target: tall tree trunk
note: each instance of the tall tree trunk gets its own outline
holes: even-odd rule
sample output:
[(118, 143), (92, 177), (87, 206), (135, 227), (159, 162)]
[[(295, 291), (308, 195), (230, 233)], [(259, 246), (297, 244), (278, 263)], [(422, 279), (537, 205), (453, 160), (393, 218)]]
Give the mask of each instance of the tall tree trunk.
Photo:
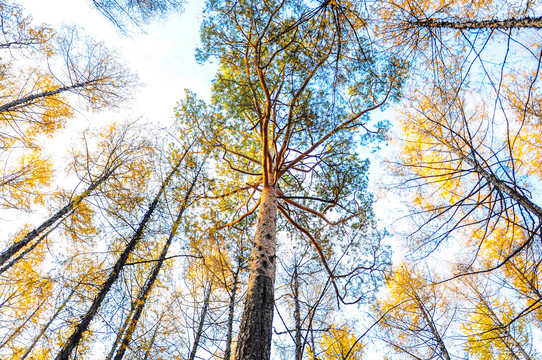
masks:
[(435, 28), (447, 28), (461, 30), (488, 29), (501, 29), (524, 28), (530, 28), (537, 29), (542, 28), (542, 17), (538, 17), (534, 18), (530, 17), (525, 17), (517, 19), (513, 18), (501, 20), (463, 20), (453, 21), (429, 19), (412, 21), (408, 22), (408, 24), (418, 27)]
[(107, 279), (102, 285), (99, 291), (87, 312), (83, 317), (66, 343), (55, 359), (56, 360), (68, 360), (73, 350), (78, 344), (101, 305), (110, 289), (119, 276), (127, 261), (130, 255), (143, 235), (144, 231), (152, 216), (165, 190), (173, 176), (178, 171), (183, 159), (181, 159), (163, 182), (159, 190), (144, 216), (132, 238), (123, 251), (114, 266), (112, 271)]
[(46, 302), (47, 298), (45, 298), (31, 314), (15, 329), (13, 329), (13, 332), (8, 336), (6, 340), (2, 341), (4, 342), (0, 344), (0, 349), (4, 348), (4, 347), (23, 330), (28, 322), (31, 321), (34, 316), (38, 313), (41, 308)]
[(142, 313), (148, 297), (155, 283), (159, 273), (167, 256), (168, 251), (173, 240), (177, 234), (179, 225), (183, 215), (188, 206), (188, 201), (193, 191), (203, 164), (202, 164), (195, 176), (190, 187), (186, 193), (177, 215), (171, 231), (161, 251), (160, 256), (144, 286), (137, 298), (135, 308), (130, 320), (131, 311), (129, 316), (127, 317), (126, 322), (121, 331), (127, 329), (125, 333), (119, 349), (113, 360), (121, 360), (123, 357), (132, 337)]
[(136, 302), (134, 301), (131, 305), (130, 310), (125, 319), (121, 327), (117, 332), (114, 342), (108, 354), (105, 359), (106, 360), (111, 360), (115, 354), (117, 348), (120, 343), (125, 332), (129, 325), (136, 306)]
[(239, 256), (236, 270), (234, 274), (232, 288), (229, 301), (228, 317), (227, 328), (227, 335), (225, 348), (224, 355), (224, 360), (230, 360), (231, 356), (231, 350), (233, 330), (233, 323), (235, 312), (235, 305), (237, 289), (238, 289), (239, 276), (242, 264), (242, 260), (241, 256)]
[(264, 186), (261, 197), (261, 203), (258, 215), (254, 245), (251, 256), (250, 271), (247, 293), (239, 333), (235, 360), (270, 360), (274, 297), (275, 264), (276, 248), (277, 192), (274, 186)]
[(535, 231), (538, 233), (542, 224), (542, 208), (530, 200), (524, 191), (518, 187), (511, 187), (504, 181), (500, 179), (488, 169), (487, 171), (474, 154), (476, 150), (472, 148), (473, 154), (467, 154), (461, 149), (460, 149), (444, 139), (438, 139), (445, 144), (463, 161), (471, 166), (476, 173), (482, 177), (497, 190), (507, 195), (512, 199), (520, 206), (529, 212), (538, 219), (538, 226)]
[(0, 269), (0, 274), (4, 273), (19, 261), (32, 251), (51, 233), (62, 223), (59, 221), (47, 230), (40, 238), (33, 242), (33, 244), (25, 248), (23, 252), (18, 252), (16, 257), (10, 259), (11, 261), (9, 262)]
[(190, 354), (188, 360), (195, 360), (197, 350), (198, 350), (201, 338), (203, 331), (203, 326), (204, 326), (208, 310), (211, 292), (212, 290), (212, 283), (207, 288), (205, 293), (204, 302), (202, 310), (198, 324), (198, 327), (196, 331), (194, 340)]
[(5, 104), (0, 105), (0, 113), (16, 110), (36, 103), (36, 100), (53, 96), (64, 92), (78, 89), (83, 88), (90, 86), (99, 82), (99, 80), (90, 80), (85, 82), (77, 83), (73, 84), (69, 86), (60, 86), (54, 90), (46, 91), (34, 94), (28, 95)]
[[(68, 204), (58, 211), (48, 219), (35, 229), (26, 234), (22, 239), (14, 243), (7, 249), (0, 254), (0, 266), (2, 265), (24, 247), (41, 234), (41, 233), (61, 219), (71, 211), (101, 184), (109, 178), (113, 174), (116, 169), (116, 166), (108, 171), (96, 180), (92, 182), (88, 188), (80, 195), (71, 200)], [(16, 262), (13, 262), (0, 270), (0, 274), (4, 272)]]
[(21, 356), (20, 360), (26, 359), (28, 355), (32, 352), (34, 348), (40, 339), (45, 333), (49, 327), (51, 325), (68, 303), (71, 298), (75, 293), (77, 289), (77, 286), (75, 286), (67, 297), (46, 324), (42, 328), (40, 332), (34, 339), (30, 346), (26, 349), (25, 353)]
[(303, 353), (303, 349), (301, 329), (301, 313), (299, 297), (299, 287), (298, 268), (299, 264), (295, 263), (294, 271), (293, 276), (293, 283), (292, 285), (293, 289), (294, 307), (295, 329), (295, 360), (302, 360)]
[(426, 308), (425, 304), (419, 296), (414, 292), (414, 299), (418, 307), (421, 311), (426, 324), (429, 328), (435, 341), (436, 341), (441, 357), (446, 360), (451, 360), (451, 359), (446, 346), (435, 324), (433, 317), (429, 313)]

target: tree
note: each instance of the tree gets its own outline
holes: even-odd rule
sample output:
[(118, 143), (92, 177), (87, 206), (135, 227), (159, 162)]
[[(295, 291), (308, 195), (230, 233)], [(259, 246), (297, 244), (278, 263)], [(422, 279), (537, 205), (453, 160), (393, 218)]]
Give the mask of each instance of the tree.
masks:
[[(206, 12), (211, 15), (203, 22), (201, 60), (216, 57), (221, 64), (213, 88), (213, 102), (209, 106), (189, 95), (178, 109), (178, 118), (185, 124), (193, 123), (193, 131), (216, 159), (219, 174), (223, 174), (223, 189), (217, 188), (215, 198), (223, 203), (224, 226), (231, 226), (258, 212), (248, 289), (236, 351), (236, 359), (269, 358), (270, 352), (276, 253), (277, 213), (311, 240), (328, 272), (338, 296), (344, 301), (347, 295), (337, 285), (343, 274), (332, 272), (334, 265), (328, 265), (323, 248), (333, 232), (348, 228), (359, 229), (360, 239), (370, 224), (370, 199), (362, 191), (365, 187), (364, 175), (367, 165), (352, 151), (355, 140), (352, 130), (363, 127), (368, 120), (368, 113), (398, 95), (404, 69), (401, 63), (392, 59), (387, 62), (369, 53), (369, 45), (362, 35), (364, 22), (354, 5), (324, 3), (313, 8), (309, 4), (294, 2), (263, 3), (259, 2), (236, 3), (209, 1)], [(241, 204), (235, 211), (227, 201), (237, 197)], [(310, 230), (309, 218), (323, 222)], [(350, 270), (370, 270), (371, 266), (361, 266)], [(322, 224), (337, 225), (333, 231)], [(330, 221), (331, 208), (335, 214)]]
[[(307, 357), (311, 359), (332, 358), (356, 359), (362, 356), (365, 334), (359, 336), (360, 328), (356, 318), (349, 321), (344, 319), (344, 313), (352, 311), (362, 311), (363, 307), (349, 306), (346, 311), (342, 309), (333, 291), (333, 287), (324, 267), (320, 264), (314, 261), (318, 256), (312, 245), (298, 234), (291, 232), (286, 242), (282, 244), (283, 256), (277, 261), (279, 265), (277, 279), (277, 299), (275, 305), (275, 313), (280, 317), (275, 327), (274, 347), (278, 357), (301, 359)], [(370, 294), (366, 294), (363, 303), (371, 301)], [(340, 257), (346, 254), (336, 254)]]
[[(160, 271), (164, 263), (167, 258), (168, 252), (174, 238), (177, 234), (179, 226), (185, 211), (190, 205), (189, 201), (203, 166), (203, 162), (197, 170), (191, 183), (186, 191), (184, 198), (179, 206), (178, 212), (170, 233), (161, 251), (158, 259), (154, 260), (156, 263), (153, 268), (143, 287), (135, 300), (134, 308), (130, 310), (130, 315), (126, 318), (126, 322), (121, 329), (125, 329), (120, 346), (113, 360), (121, 360), (124, 356), (125, 352), (128, 347), (144, 308), (147, 299), (158, 277)], [(209, 287), (208, 294), (212, 291)], [(206, 298), (208, 304), (208, 295)], [(111, 350), (114, 351), (115, 347)]]
[(321, 346), (326, 349), (320, 358), (327, 360), (349, 360), (347, 359), (356, 360), (361, 360), (363, 353), (363, 344), (353, 335), (351, 330), (349, 330), (346, 325), (341, 328), (336, 328), (333, 326), (328, 333), (324, 333), (321, 340)]
[(468, 337), (466, 344), (467, 352), (482, 359), (507, 359), (511, 358), (518, 359), (522, 358), (529, 360), (533, 358), (529, 346), (530, 340), (527, 326), (524, 318), (518, 318), (513, 304), (499, 296), (486, 284), (475, 277), (461, 279), (461, 288), (456, 291), (471, 301), (474, 306), (472, 311), (468, 316), (468, 320), (464, 323), (463, 328)]
[(424, 279), (421, 273), (405, 264), (394, 269), (393, 277), (389, 277), (388, 284), (389, 296), (378, 303), (377, 316), (382, 318), (381, 325), (383, 340), (390, 345), (394, 352), (403, 355), (407, 358), (424, 359), (453, 359), (447, 334), (450, 324), (454, 319), (454, 309), (445, 295), (445, 291), (434, 284), (435, 279)]
[(110, 0), (92, 0), (94, 6), (122, 32), (127, 33), (130, 29), (129, 24), (141, 28), (142, 24), (147, 22), (157, 17), (163, 17), (167, 15), (171, 12), (182, 11), (184, 2), (183, 0), (149, 0), (145, 1), (131, 0), (124, 0), (120, 1)]
[(44, 137), (51, 137), (66, 125), (66, 120), (74, 116), (74, 101), (67, 95), (75, 93), (87, 108), (95, 110), (113, 106), (127, 97), (134, 82), (133, 76), (121, 66), (117, 58), (101, 44), (82, 36), (75, 27), (57, 31), (45, 26), (32, 26), (30, 17), (24, 16), (21, 6), (1, 2), (0, 9), (3, 36), (0, 50), (3, 54), (0, 75), (0, 136), (1, 160), (6, 164), (0, 173), (0, 208), (28, 210), (33, 202), (43, 203), (45, 199), (41, 189), (48, 186), (52, 180), (51, 160), (43, 156), (41, 149)]
[[(119, 277), (121, 272), (126, 265), (129, 257), (136, 246), (143, 236), (143, 234), (165, 191), (171, 180), (175, 175), (183, 163), (184, 158), (187, 152), (183, 156), (177, 160), (171, 171), (163, 181), (160, 187), (148, 209), (131, 238), (120, 255), (109, 275), (100, 288), (88, 310), (77, 325), (72, 334), (66, 342), (58, 354), (55, 359), (60, 360), (67, 360), (70, 356), (72, 351), (78, 344), (87, 328), (99, 309), (106, 296), (114, 283)], [(192, 188), (187, 191), (189, 197)]]

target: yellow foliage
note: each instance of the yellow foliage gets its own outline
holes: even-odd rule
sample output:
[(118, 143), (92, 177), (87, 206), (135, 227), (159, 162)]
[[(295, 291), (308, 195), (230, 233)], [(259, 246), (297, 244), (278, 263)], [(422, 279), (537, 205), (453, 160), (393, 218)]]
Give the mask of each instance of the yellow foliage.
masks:
[[(507, 301), (492, 300), (490, 305), (488, 302), (492, 299), (480, 299), (475, 308), (468, 316), (468, 322), (463, 324), (463, 330), (467, 335), (466, 349), (468, 353), (481, 360), (501, 360), (510, 359), (516, 341), (521, 344), (528, 344), (528, 335), (524, 317), (515, 320), (517, 314), (514, 310), (512, 305)], [(514, 327), (514, 334), (509, 333), (511, 328), (502, 324), (508, 324), (515, 319)]]
[(358, 340), (351, 330), (347, 325), (337, 328), (333, 324), (327, 333), (326, 331), (319, 340), (319, 346), (324, 350), (319, 356), (320, 359), (325, 360), (342, 360), (347, 358), (351, 360), (361, 360), (363, 357), (363, 350), (364, 346), (362, 342)]
[(0, 172), (0, 205), (8, 208), (29, 209), (36, 203), (43, 204), (44, 198), (43, 188), (49, 186), (53, 175), (52, 170), (52, 164), (49, 158), (44, 157), (38, 149), (25, 153), (17, 159), (19, 163), (5, 168)]

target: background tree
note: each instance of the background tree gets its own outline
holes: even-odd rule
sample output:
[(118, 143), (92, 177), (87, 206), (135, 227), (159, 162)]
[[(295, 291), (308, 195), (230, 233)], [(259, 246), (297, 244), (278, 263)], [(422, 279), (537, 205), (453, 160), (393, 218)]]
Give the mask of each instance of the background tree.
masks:
[(173, 12), (178, 12), (183, 10), (184, 0), (149, 0), (145, 1), (131, 0), (124, 0), (120, 1), (112, 0), (91, 0), (96, 8), (122, 32), (128, 33), (131, 27), (135, 26), (141, 29), (143, 24), (148, 22), (153, 19), (159, 17), (164, 17)]
[(434, 285), (435, 279), (425, 279), (422, 274), (405, 264), (395, 270), (392, 277), (388, 278), (388, 287), (389, 295), (379, 301), (377, 317), (382, 317), (380, 324), (382, 339), (389, 345), (393, 352), (405, 358), (426, 359), (445, 359), (449, 360), (459, 355), (453, 349), (454, 342), (450, 339), (452, 331), (450, 325), (454, 320), (455, 312), (453, 300), (446, 296), (446, 290), (441, 286)]
[(468, 336), (466, 346), (468, 353), (483, 359), (491, 358), (496, 359), (533, 359), (535, 355), (532, 350), (529, 329), (526, 325), (525, 318), (518, 317), (514, 304), (501, 296), (489, 286), (475, 277), (462, 278), (461, 288), (456, 291), (473, 303), (472, 312), (468, 315), (468, 319), (464, 324), (464, 330)]

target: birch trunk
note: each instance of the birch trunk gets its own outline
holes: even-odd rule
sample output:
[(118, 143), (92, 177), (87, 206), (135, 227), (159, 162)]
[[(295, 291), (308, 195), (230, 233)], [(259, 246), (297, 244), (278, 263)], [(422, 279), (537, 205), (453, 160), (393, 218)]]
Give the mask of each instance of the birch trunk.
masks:
[[(101, 184), (109, 178), (117, 168), (115, 167), (90, 184), (90, 185), (81, 195), (76, 197), (39, 226), (25, 235), (22, 239), (14, 243), (7, 249), (0, 254), (0, 265), (2, 265), (6, 262), (20, 250), (27, 245), (34, 239), (47, 229), (62, 219), (67, 214), (73, 210)], [(10, 265), (3, 268), (0, 271), (3, 272), (15, 263), (11, 263)]]
[(208, 310), (212, 288), (210, 283), (205, 293), (204, 302), (197, 329), (195, 335), (194, 342), (188, 360), (195, 360), (197, 351), (199, 347), (200, 340), (203, 333), (203, 326), (204, 326)]
[(266, 360), (270, 359), (274, 297), (276, 238), (277, 200), (277, 194), (274, 186), (264, 186), (262, 193), (253, 250), (251, 255), (250, 272), (247, 293), (240, 327), (235, 360)]
[(513, 18), (501, 20), (466, 20), (452, 21), (428, 19), (409, 22), (409, 24), (417, 27), (434, 28), (445, 28), (461, 30), (488, 29), (502, 29), (525, 28), (537, 29), (542, 28), (542, 17), (538, 17), (534, 18), (530, 17), (525, 17), (523, 18)]
[(235, 305), (238, 286), (238, 281), (242, 261), (239, 256), (238, 261), (237, 268), (234, 274), (232, 290), (231, 291), (229, 302), (227, 330), (227, 336), (225, 349), (224, 354), (224, 360), (230, 360), (231, 356), (231, 349), (233, 329), (233, 324), (235, 312)]

